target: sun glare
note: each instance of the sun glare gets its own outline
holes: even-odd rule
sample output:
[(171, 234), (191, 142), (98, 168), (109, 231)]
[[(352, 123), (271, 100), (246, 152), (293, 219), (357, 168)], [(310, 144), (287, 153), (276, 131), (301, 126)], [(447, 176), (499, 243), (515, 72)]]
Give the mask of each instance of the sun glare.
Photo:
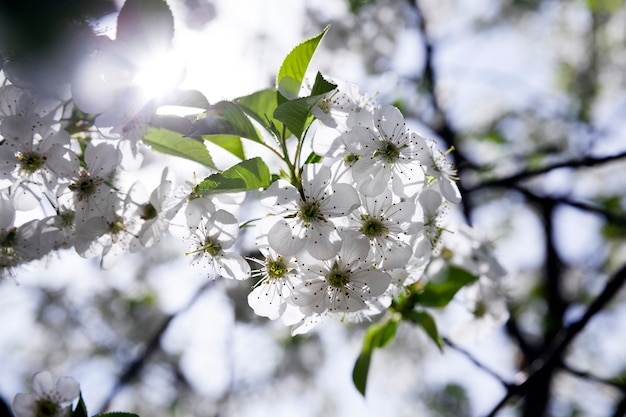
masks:
[(183, 80), (185, 72), (181, 57), (173, 51), (169, 51), (148, 57), (138, 65), (138, 70), (132, 82), (136, 86), (140, 89), (142, 98), (157, 98), (169, 91), (178, 87)]

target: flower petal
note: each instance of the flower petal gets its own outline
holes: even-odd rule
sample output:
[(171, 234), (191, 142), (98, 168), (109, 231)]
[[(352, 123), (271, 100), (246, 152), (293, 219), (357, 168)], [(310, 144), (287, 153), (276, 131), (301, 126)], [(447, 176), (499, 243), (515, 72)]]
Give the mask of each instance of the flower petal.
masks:
[(79, 396), (80, 392), (80, 388), (77, 382), (73, 377), (65, 376), (58, 379), (56, 385), (56, 391), (58, 395), (58, 400), (64, 403), (74, 401)]
[(37, 373), (33, 376), (32, 383), (32, 388), (33, 392), (36, 396), (40, 398), (45, 397), (49, 395), (53, 392), (55, 387), (53, 382), (52, 375), (47, 371), (42, 371)]
[(12, 407), (16, 417), (33, 417), (36, 411), (35, 398), (32, 394), (20, 393), (13, 398)]

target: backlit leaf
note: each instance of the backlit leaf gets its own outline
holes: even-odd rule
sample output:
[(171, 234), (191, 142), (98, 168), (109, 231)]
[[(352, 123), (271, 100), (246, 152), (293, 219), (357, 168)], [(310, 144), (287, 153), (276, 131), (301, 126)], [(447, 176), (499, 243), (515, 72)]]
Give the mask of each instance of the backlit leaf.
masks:
[(216, 168), (206, 146), (203, 142), (174, 131), (162, 128), (150, 128), (142, 140), (153, 149), (158, 152), (183, 158), (194, 161), (211, 168)]
[(211, 175), (204, 180), (194, 188), (194, 194), (200, 196), (204, 196), (211, 193), (248, 191), (266, 187), (270, 185), (271, 181), (271, 175), (267, 166), (259, 156), (258, 157), (243, 161), (222, 172)]
[(329, 29), (328, 26), (316, 36), (306, 40), (295, 47), (287, 56), (284, 60), (279, 70), (276, 83), (278, 91), (285, 97), (289, 99), (296, 98), (305, 74), (314, 53), (323, 37)]
[(390, 319), (383, 323), (375, 323), (369, 327), (365, 335), (362, 348), (360, 354), (355, 363), (353, 370), (353, 382), (358, 391), (363, 395), (365, 395), (370, 364), (373, 351), (376, 348), (382, 348), (392, 341), (395, 336), (398, 324), (398, 320)]
[(187, 136), (223, 135), (236, 136), (252, 140), (256, 142), (262, 142), (262, 139), (257, 130), (240, 107), (233, 102), (225, 101), (221, 101), (211, 106), (198, 116)]

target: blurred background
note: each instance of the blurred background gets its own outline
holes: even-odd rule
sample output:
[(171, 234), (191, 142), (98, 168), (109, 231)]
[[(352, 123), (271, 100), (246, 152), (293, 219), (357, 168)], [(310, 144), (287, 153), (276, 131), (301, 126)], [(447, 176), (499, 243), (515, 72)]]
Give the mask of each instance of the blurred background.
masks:
[[(211, 102), (238, 97), (272, 85), (282, 59), (294, 45), (332, 25), (311, 65), (327, 76), (356, 83), (383, 103), (393, 103), (403, 111), (412, 128), (439, 142), (443, 150), (453, 147), (464, 203), (449, 213), (480, 230), (492, 243), (494, 252), (508, 272), (505, 282), (510, 319), (484, 337), (448, 341), (442, 353), (419, 328), (403, 323), (391, 345), (374, 353), (366, 398), (361, 397), (351, 382), (352, 367), (360, 349), (365, 325), (329, 322), (307, 335), (292, 338), (287, 327), (255, 316), (245, 300), (252, 282), (211, 281), (187, 264), (182, 243), (170, 238), (146, 253), (124, 256), (112, 269), (100, 270), (97, 260), (86, 260), (69, 251), (26, 266), (0, 285), (0, 396), (7, 405), (16, 393), (27, 391), (32, 373), (44, 369), (79, 380), (89, 411), (122, 410), (145, 416), (529, 416), (626, 416), (626, 294), (624, 290), (626, 255), (626, 7), (621, 0), (444, 0), (168, 0), (175, 19), (174, 47), (188, 69), (182, 86), (201, 90)], [(48, 54), (90, 30), (82, 26), (52, 25), (57, 15), (44, 8), (18, 8), (19, 2), (3, 1), (0, 7), (2, 46), (23, 41), (38, 77), (63, 75), (63, 65), (80, 59), (79, 47), (60, 48), (68, 55)], [(79, 13), (100, 33), (115, 33), (115, 12), (122, 4), (102, 1)], [(442, 336), (469, 319), (461, 292), (445, 312), (434, 311)], [(58, 9), (59, 22), (76, 22), (72, 0)], [(162, 167), (163, 159), (145, 158), (146, 166)]]

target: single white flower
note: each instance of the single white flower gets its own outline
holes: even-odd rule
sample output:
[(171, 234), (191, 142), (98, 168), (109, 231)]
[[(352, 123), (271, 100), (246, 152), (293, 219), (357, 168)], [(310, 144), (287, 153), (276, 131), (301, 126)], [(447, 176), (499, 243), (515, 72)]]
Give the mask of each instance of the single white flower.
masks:
[(41, 243), (51, 248), (51, 250), (56, 250), (64, 248), (69, 248), (74, 245), (76, 233), (75, 222), (75, 214), (73, 210), (62, 207), (56, 208), (57, 214), (43, 218), (39, 223), (39, 233)]
[(18, 210), (29, 210), (38, 206), (44, 195), (52, 193), (57, 184), (77, 175), (79, 171), (79, 162), (77, 156), (67, 147), (70, 142), (70, 138), (66, 131), (59, 131), (49, 128), (33, 132), (33, 135), (15, 140), (6, 140), (0, 144), (0, 179), (12, 181), (12, 185), (14, 202)]
[(408, 236), (420, 231), (422, 224), (414, 220), (417, 207), (415, 203), (408, 201), (395, 201), (390, 190), (386, 190), (381, 194), (375, 197), (361, 196), (362, 205), (353, 215), (349, 226), (356, 230), (367, 238), (371, 244), (373, 259), (377, 266), (387, 269), (391, 269), (406, 266), (413, 253)]
[(352, 167), (352, 176), (357, 185), (360, 192), (369, 196), (375, 196), (387, 189), (391, 180), (394, 192), (400, 196), (412, 196), (418, 191), (423, 181), (424, 174), (421, 166), (416, 158), (416, 145), (413, 140), (415, 136), (407, 132), (403, 115), (395, 106), (385, 105), (378, 108), (372, 116), (365, 112), (359, 119), (358, 124), (349, 131), (340, 136), (349, 153), (344, 159), (351, 156), (355, 161)]
[[(88, 168), (81, 170), (67, 187), (72, 193), (76, 216), (76, 223), (80, 224), (92, 217), (98, 217), (110, 222), (116, 221), (116, 212), (121, 203), (120, 198), (114, 186), (115, 174), (120, 162), (121, 157), (119, 151), (109, 144), (101, 143), (95, 146), (88, 144), (85, 150), (84, 160)], [(64, 189), (61, 188), (57, 193), (58, 198), (64, 195)]]
[(331, 172), (328, 167), (310, 164), (305, 166), (302, 178), (303, 188), (301, 193), (293, 186), (283, 181), (276, 181), (267, 190), (262, 200), (263, 205), (271, 212), (282, 217), (272, 228), (268, 235), (268, 243), (277, 253), (292, 255), (304, 248), (309, 254), (317, 259), (328, 259), (337, 254), (341, 245), (341, 240), (338, 235), (333, 219), (347, 216), (360, 205), (358, 194), (354, 188), (347, 184), (331, 183)]
[(137, 233), (140, 226), (140, 220), (136, 213), (135, 206), (132, 196), (134, 187), (132, 186), (120, 208), (110, 220), (102, 217), (92, 217), (77, 225), (74, 244), (76, 251), (82, 256), (88, 258), (96, 255), (101, 257), (101, 267), (106, 269), (113, 266), (117, 257), (134, 250), (140, 245), (137, 237)]
[(438, 254), (441, 248), (441, 239), (443, 231), (443, 225), (446, 213), (447, 206), (447, 202), (443, 200), (441, 195), (436, 189), (428, 188), (419, 194), (417, 201), (422, 210), (424, 227), (423, 228), (423, 234), (430, 247), (429, 249), (435, 254)]
[(312, 109), (312, 113), (323, 125), (336, 129), (340, 132), (345, 132), (349, 129), (348, 124), (348, 120), (351, 115), (362, 111), (371, 112), (375, 110), (375, 101), (374, 97), (361, 92), (356, 84), (347, 84), (342, 82), (338, 82), (338, 87), (324, 95)]
[(32, 381), (32, 394), (20, 393), (15, 396), (12, 403), (13, 411), (17, 417), (64, 417), (71, 415), (71, 404), (80, 394), (80, 389), (79, 385), (73, 378), (65, 376), (58, 379), (55, 384), (50, 373), (45, 370), (34, 375)]
[(294, 291), (298, 298), (292, 298), (293, 303), (299, 306), (302, 312), (306, 315), (330, 313), (354, 313), (368, 308), (367, 302), (381, 296), (387, 289), (391, 281), (391, 277), (387, 273), (375, 268), (373, 264), (367, 261), (370, 247), (369, 240), (360, 234), (344, 232), (341, 237), (344, 242), (340, 251), (334, 258), (328, 260), (305, 264), (300, 267), (303, 272), (302, 282)]
[(427, 146), (421, 147), (418, 157), (422, 163), (426, 170), (426, 175), (432, 186), (438, 187), (444, 198), (450, 202), (456, 204), (460, 203), (461, 199), (461, 195), (457, 185), (458, 178), (456, 169), (446, 158), (448, 154), (453, 148), (444, 153), (436, 148), (436, 143), (433, 141), (428, 141)]
[(0, 278), (11, 276), (14, 268), (22, 264), (42, 257), (53, 248), (40, 241), (40, 235), (38, 231), (39, 220), (35, 219), (22, 224), (18, 226), (14, 226), (15, 216), (15, 210), (10, 199), (6, 198), (4, 194), (0, 194)]
[(507, 321), (509, 317), (509, 313), (504, 291), (499, 282), (490, 279), (482, 275), (475, 283), (463, 289), (462, 294), (464, 297), (465, 305), (471, 316), (470, 320), (465, 320), (452, 328), (450, 335), (451, 339), (458, 343), (467, 342), (472, 342), (482, 340)]
[[(242, 256), (232, 251), (227, 251), (235, 244), (239, 230), (239, 226), (236, 218), (230, 213), (220, 209), (215, 210), (214, 206), (206, 203), (207, 199), (194, 199), (189, 204), (186, 210), (187, 221), (190, 231), (191, 250), (186, 255), (192, 255), (191, 262), (195, 264), (207, 262), (211, 269), (210, 275), (218, 274), (225, 278), (241, 280), (249, 278), (250, 274), (250, 266)], [(207, 212), (202, 209), (208, 206), (212, 206), (212, 210)], [(201, 217), (195, 215), (199, 212), (203, 213)]]
[(139, 208), (138, 214), (144, 221), (138, 234), (139, 240), (144, 247), (150, 247), (157, 243), (165, 233), (169, 227), (170, 222), (185, 202), (185, 200), (176, 196), (174, 183), (168, 179), (168, 171), (166, 167), (162, 173), (161, 182), (151, 194), (148, 203), (141, 205)]
[(49, 126), (57, 122), (61, 114), (63, 103), (61, 100), (53, 98), (49, 96), (44, 97), (36, 94), (31, 90), (18, 87), (15, 85), (4, 85), (0, 87), (0, 121), (3, 123), (1, 129), (5, 138), (23, 136), (17, 132), (27, 133), (30, 129), (39, 126)]
[[(289, 308), (297, 310), (297, 308), (287, 302), (292, 297), (298, 297), (293, 292), (296, 286), (300, 284), (298, 264), (296, 262), (295, 257), (288, 257), (277, 254), (273, 249), (263, 247), (259, 249), (264, 258), (263, 260), (251, 259), (254, 262), (259, 264), (260, 268), (252, 273), (252, 278), (260, 278), (247, 298), (249, 304), (257, 315), (267, 317), (272, 320), (282, 317)], [(293, 316), (293, 314), (288, 314), (288, 316)], [(293, 324), (288, 322), (284, 324)]]

